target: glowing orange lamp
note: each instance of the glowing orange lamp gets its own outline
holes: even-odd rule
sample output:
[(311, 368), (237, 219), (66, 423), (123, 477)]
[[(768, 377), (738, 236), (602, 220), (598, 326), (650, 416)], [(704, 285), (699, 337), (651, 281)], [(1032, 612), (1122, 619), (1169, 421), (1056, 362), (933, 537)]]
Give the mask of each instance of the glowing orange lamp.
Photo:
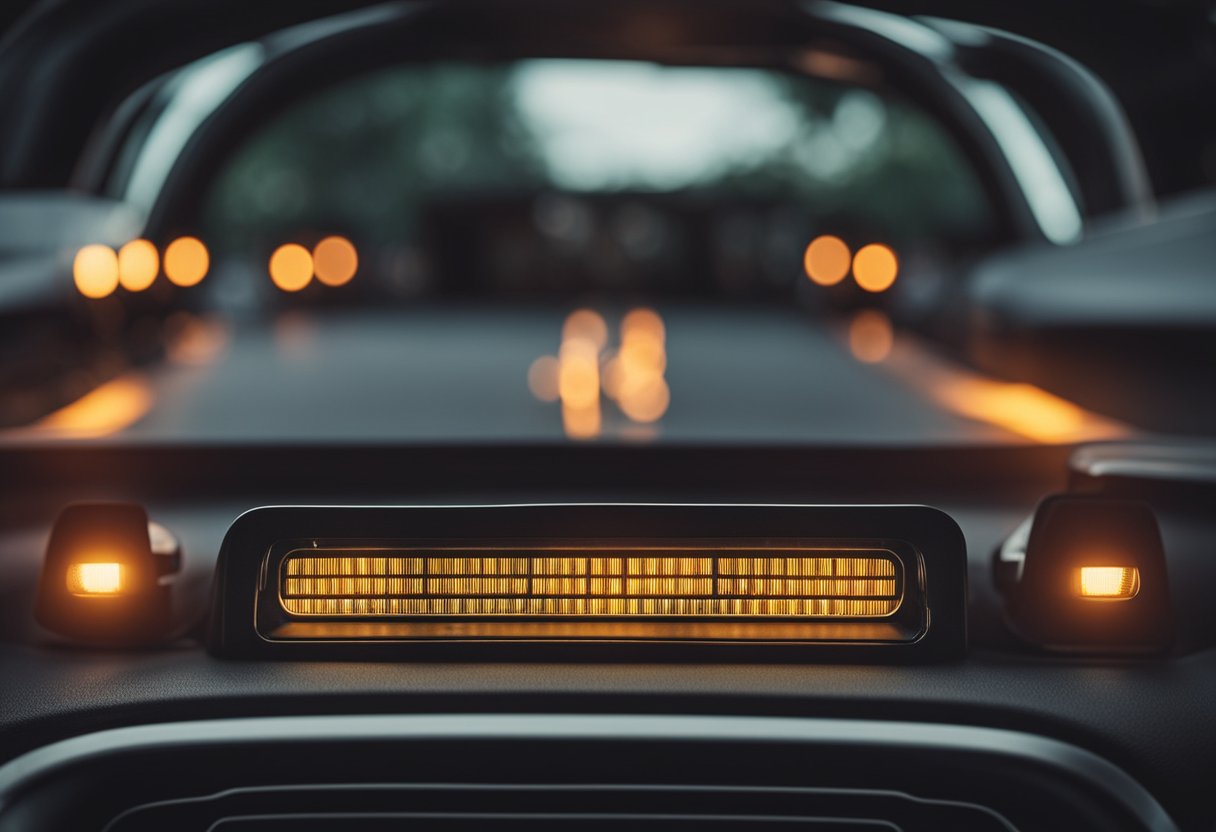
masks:
[(46, 628), (75, 640), (116, 646), (152, 643), (162, 640), (171, 630), (170, 586), (166, 579), (180, 568), (180, 546), (164, 528), (150, 522), (143, 506), (127, 503), (90, 503), (67, 506), (57, 518), (49, 541), (35, 609), (36, 619)]
[(997, 577), (1006, 598), (1006, 615), (1012, 629), (1030, 642), (1052, 650), (1097, 653), (1155, 652), (1169, 648), (1173, 638), (1173, 619), (1163, 545), (1153, 509), (1146, 502), (1098, 495), (1062, 494), (1045, 499), (1037, 509), (1019, 557), (1011, 557), (1009, 551), (998, 552)]

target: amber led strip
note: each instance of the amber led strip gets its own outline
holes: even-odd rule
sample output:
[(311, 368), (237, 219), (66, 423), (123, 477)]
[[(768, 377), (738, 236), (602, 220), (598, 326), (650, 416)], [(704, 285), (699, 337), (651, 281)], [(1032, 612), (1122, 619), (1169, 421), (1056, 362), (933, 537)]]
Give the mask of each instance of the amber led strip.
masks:
[(898, 610), (903, 596), (902, 563), (887, 550), (807, 550), (764, 552), (719, 550), (688, 552), (593, 551), (536, 553), (492, 551), (331, 550), (311, 549), (288, 553), (280, 567), (279, 602), (292, 616), (370, 617), (623, 616), (822, 618), (882, 618)]

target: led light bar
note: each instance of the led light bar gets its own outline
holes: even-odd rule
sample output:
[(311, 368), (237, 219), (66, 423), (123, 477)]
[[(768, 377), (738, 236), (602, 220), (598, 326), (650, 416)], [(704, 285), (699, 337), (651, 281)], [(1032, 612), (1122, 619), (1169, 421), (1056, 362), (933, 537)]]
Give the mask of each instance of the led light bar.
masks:
[(645, 616), (838, 618), (843, 617), (880, 618), (894, 614), (902, 599), (902, 569), (896, 554), (884, 551), (842, 553), (831, 550), (801, 550), (760, 555), (753, 550), (692, 551), (607, 549), (573, 552), (555, 549), (536, 552), (504, 550), (310, 550), (289, 553), (280, 566), (279, 599), (288, 615), (357, 618), (388, 616)]
[(1088, 566), (1078, 569), (1077, 594), (1084, 598), (1104, 600), (1125, 600), (1133, 598), (1139, 592), (1140, 580), (1139, 569), (1135, 567), (1109, 566)]
[(292, 655), (318, 657), (465, 655), (468, 649), (529, 652), (562, 648), (564, 656), (625, 655), (634, 659), (653, 649), (697, 658), (778, 649), (807, 657), (825, 649), (840, 657), (873, 655), (897, 647), (902, 656), (958, 654), (964, 644), (965, 555), (960, 532), (946, 515), (924, 507), (541, 505), (537, 506), (356, 508), (340, 507), (263, 508), (243, 515), (228, 532), (219, 561), (212, 647), (219, 655)]

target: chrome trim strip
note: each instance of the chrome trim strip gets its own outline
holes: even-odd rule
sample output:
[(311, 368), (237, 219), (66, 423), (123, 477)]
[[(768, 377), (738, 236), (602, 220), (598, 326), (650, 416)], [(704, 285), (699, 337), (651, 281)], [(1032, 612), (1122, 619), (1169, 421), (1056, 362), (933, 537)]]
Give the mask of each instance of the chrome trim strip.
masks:
[(1177, 827), (1162, 807), (1139, 782), (1107, 760), (1074, 745), (1036, 735), (1002, 729), (925, 723), (768, 717), (637, 715), (430, 714), (412, 715), (261, 717), (153, 724), (112, 729), (67, 739), (31, 751), (0, 767), (0, 815), (24, 785), (66, 766), (120, 751), (263, 742), (434, 740), (609, 740), (618, 742), (699, 741), (830, 744), (992, 753), (1039, 764), (1085, 781), (1153, 832), (1176, 832)]

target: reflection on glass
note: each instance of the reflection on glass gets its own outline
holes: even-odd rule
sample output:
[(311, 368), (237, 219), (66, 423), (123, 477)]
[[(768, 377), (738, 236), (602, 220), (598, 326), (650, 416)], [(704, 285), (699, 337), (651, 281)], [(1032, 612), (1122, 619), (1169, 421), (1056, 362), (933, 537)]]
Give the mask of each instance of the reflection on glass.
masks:
[(664, 377), (667, 362), (665, 346), (666, 328), (657, 313), (649, 309), (636, 309), (625, 315), (621, 325), (621, 345), (615, 358), (614, 367), (613, 392), (618, 405), (624, 414), (632, 421), (645, 424), (655, 422), (663, 416), (670, 404), (670, 392)]
[(890, 320), (883, 312), (876, 310), (862, 310), (853, 317), (848, 327), (848, 341), (850, 350), (855, 359), (864, 363), (878, 363), (887, 358), (891, 351), (894, 341), (894, 331)]
[(991, 423), (1039, 442), (1060, 443), (1106, 438), (1119, 433), (1077, 405), (1031, 384), (1003, 382), (979, 378), (959, 378), (936, 385), (935, 392), (938, 400), (960, 414)]
[(227, 326), (217, 318), (202, 318), (183, 311), (172, 314), (165, 322), (164, 335), (166, 354), (172, 363), (184, 365), (205, 365), (213, 363), (224, 354), (229, 342), (229, 332)]
[(996, 380), (968, 370), (925, 349), (912, 339), (900, 339), (883, 364), (895, 371), (896, 377), (932, 399), (946, 410), (975, 421), (998, 427), (1032, 441), (1046, 443), (1069, 443), (1124, 438), (1132, 432), (1128, 426), (1085, 409), (1070, 401), (1031, 384)]
[(607, 344), (608, 334), (607, 324), (599, 313), (589, 309), (579, 309), (570, 314), (563, 325), (562, 334), (563, 341), (584, 340), (590, 343), (598, 353)]
[(576, 407), (563, 403), (562, 410), (563, 429), (567, 437), (574, 439), (589, 439), (597, 437), (600, 433), (602, 428), (602, 414), (598, 404), (585, 407)]
[(559, 350), (558, 390), (560, 398), (565, 406), (577, 408), (587, 408), (598, 406), (600, 390), (599, 365), (599, 351), (594, 342), (580, 337), (564, 339)]
[(145, 415), (152, 405), (154, 399), (151, 386), (141, 376), (129, 375), (114, 379), (94, 389), (79, 399), (54, 412), (35, 423), (30, 430), (36, 435), (45, 435), (63, 438), (93, 438), (106, 436), (119, 432), (133, 424)]
[[(607, 324), (599, 313), (588, 309), (579, 309), (567, 316), (562, 329), (563, 336), (557, 356), (541, 356), (532, 363), (528, 372), (528, 388), (537, 399), (544, 402), (561, 401), (564, 431), (568, 437), (580, 439), (597, 437), (603, 429), (601, 393), (616, 404), (622, 414), (635, 425), (649, 425), (662, 418), (670, 405), (670, 390), (664, 377), (667, 362), (665, 349), (666, 327), (661, 318), (653, 309), (639, 308), (628, 312), (621, 320), (619, 348), (609, 349)], [(621, 430), (621, 435), (637, 436), (627, 428)]]
[(529, 389), (538, 400), (549, 403), (558, 401), (559, 396), (558, 382), (559, 364), (557, 357), (547, 355), (537, 358), (529, 368), (528, 377)]

